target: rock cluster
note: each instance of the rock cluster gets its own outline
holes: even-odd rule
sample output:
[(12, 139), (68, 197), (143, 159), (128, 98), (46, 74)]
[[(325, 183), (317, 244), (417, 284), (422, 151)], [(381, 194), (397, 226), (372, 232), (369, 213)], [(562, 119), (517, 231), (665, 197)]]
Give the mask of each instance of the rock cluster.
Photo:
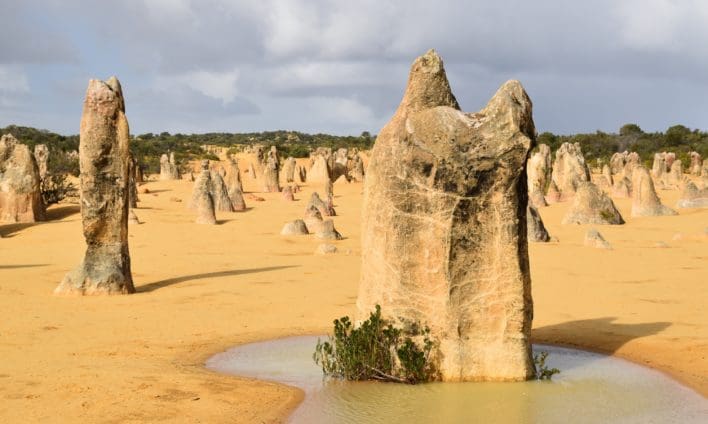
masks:
[(677, 208), (708, 208), (708, 187), (700, 189), (690, 180), (686, 178), (683, 183), (683, 187), (681, 196), (677, 204)]
[(405, 94), (394, 116), (379, 133), (370, 158), (364, 188), (362, 235), (362, 274), (357, 306), (359, 319), (364, 319), (379, 304), (385, 315), (429, 325), (432, 337), (440, 342), (435, 356), (441, 379), (448, 381), (492, 380), (503, 381), (527, 380), (534, 375), (529, 338), (532, 314), (531, 288), (527, 248), (525, 163), (535, 135), (530, 100), (519, 82), (510, 80), (501, 87), (483, 110), (477, 113), (463, 113), (451, 91), (439, 56), (432, 50), (413, 62)]

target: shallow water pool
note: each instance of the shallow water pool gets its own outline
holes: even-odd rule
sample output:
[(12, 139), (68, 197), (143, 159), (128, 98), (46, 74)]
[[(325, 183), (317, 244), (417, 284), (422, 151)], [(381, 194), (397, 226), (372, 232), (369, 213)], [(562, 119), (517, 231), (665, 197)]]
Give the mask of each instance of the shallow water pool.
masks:
[(431, 383), (412, 386), (391, 383), (323, 381), (321, 369), (311, 360), (318, 336), (286, 338), (243, 345), (213, 356), (205, 365), (210, 369), (224, 373), (275, 381), (301, 388), (306, 392), (305, 400), (289, 418), (292, 423), (708, 423), (708, 400), (659, 372), (618, 358), (578, 350), (534, 344), (534, 351), (548, 351), (547, 366), (561, 369), (551, 382), (534, 381), (518, 383)]

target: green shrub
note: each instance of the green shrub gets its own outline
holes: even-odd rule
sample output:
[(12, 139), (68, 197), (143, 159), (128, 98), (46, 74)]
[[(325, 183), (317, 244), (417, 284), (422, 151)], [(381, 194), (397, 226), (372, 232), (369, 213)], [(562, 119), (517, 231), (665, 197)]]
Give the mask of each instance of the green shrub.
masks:
[(560, 373), (560, 370), (556, 368), (548, 368), (545, 363), (546, 359), (549, 353), (544, 351), (538, 354), (533, 356), (533, 359), (536, 370), (536, 378), (539, 380), (551, 380), (554, 375)]
[(318, 340), (313, 357), (314, 362), (321, 366), (325, 376), (349, 380), (378, 380), (414, 384), (435, 379), (438, 374), (431, 358), (431, 353), (436, 343), (430, 339), (430, 329), (417, 323), (410, 323), (397, 327), (381, 316), (381, 309), (379, 304), (368, 319), (355, 328), (347, 315), (334, 321), (334, 335), (323, 342)]

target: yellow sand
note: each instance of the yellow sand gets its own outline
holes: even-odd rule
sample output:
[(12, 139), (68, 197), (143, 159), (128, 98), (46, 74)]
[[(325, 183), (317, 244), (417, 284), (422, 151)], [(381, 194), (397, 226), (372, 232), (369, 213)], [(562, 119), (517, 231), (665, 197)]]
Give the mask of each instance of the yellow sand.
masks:
[[(203, 361), (212, 354), (239, 343), (291, 335), (324, 333), (330, 329), (332, 318), (354, 313), (360, 265), (359, 228), (361, 184), (335, 185), (336, 226), (346, 239), (336, 243), (340, 253), (327, 257), (313, 254), (319, 242), (312, 236), (284, 238), (278, 235), (283, 223), (300, 217), (313, 187), (306, 187), (293, 203), (284, 202), (278, 194), (260, 194), (266, 201), (245, 200), (251, 209), (242, 213), (217, 213), (219, 226), (194, 225), (194, 214), (186, 208), (193, 184), (185, 181), (146, 182), (151, 194), (141, 194), (137, 215), (143, 224), (130, 227), (130, 247), (134, 278), (139, 293), (130, 296), (75, 298), (54, 297), (51, 293), (66, 272), (78, 265), (85, 251), (77, 205), (63, 205), (50, 208), (52, 221), (35, 225), (0, 225), (0, 330), (0, 422), (280, 422), (303, 396), (298, 390), (275, 384), (218, 375), (203, 368)], [(559, 204), (540, 210), (550, 233), (561, 241), (530, 246), (535, 307), (534, 340), (580, 346), (621, 356), (665, 371), (701, 392), (708, 395), (708, 289), (708, 240), (703, 232), (708, 225), (708, 210), (682, 210), (680, 216), (633, 219), (629, 216), (629, 200), (620, 199), (616, 202), (628, 224), (597, 227), (615, 250), (598, 250), (581, 244), (586, 227), (559, 225), (567, 204)], [(674, 206), (678, 192), (660, 191), (660, 195), (668, 205)], [(246, 191), (256, 188), (249, 176), (245, 174)], [(659, 240), (668, 244), (668, 248), (654, 247)]]

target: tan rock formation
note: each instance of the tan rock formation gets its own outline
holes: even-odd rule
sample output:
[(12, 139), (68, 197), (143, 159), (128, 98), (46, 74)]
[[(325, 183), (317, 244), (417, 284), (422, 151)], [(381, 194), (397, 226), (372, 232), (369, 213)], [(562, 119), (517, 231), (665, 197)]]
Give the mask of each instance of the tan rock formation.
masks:
[(313, 163), (311, 167), (307, 173), (307, 178), (308, 182), (315, 183), (324, 183), (330, 180), (330, 169), (326, 157), (320, 154), (315, 154), (312, 159), (313, 159)]
[(625, 177), (620, 175), (615, 181), (612, 187), (612, 196), (620, 198), (627, 198), (631, 197), (631, 181)]
[(322, 214), (319, 211), (315, 206), (308, 206), (305, 211), (304, 216), (304, 221), (306, 224), (307, 228), (310, 233), (315, 233), (321, 228), (323, 220)]
[(610, 243), (606, 241), (602, 235), (600, 234), (598, 230), (594, 229), (589, 229), (586, 233), (584, 240), (584, 245), (586, 246), (604, 249), (611, 249)]
[(197, 216), (195, 222), (199, 224), (216, 225), (214, 201), (211, 192), (212, 187), (211, 178), (212, 173), (209, 169), (209, 160), (203, 160), (201, 164), (201, 172), (195, 182), (192, 197), (191, 205), (197, 212)]
[(505, 83), (481, 112), (466, 114), (462, 112), (450, 89), (441, 60), (433, 50), (414, 61), (403, 99), (394, 116), (379, 134), (369, 161), (364, 189), (362, 236), (362, 274), (357, 306), (359, 319), (366, 318), (378, 303), (385, 315), (424, 323), (430, 327), (432, 337), (440, 342), (435, 358), (444, 381), (496, 380), (526, 380), (534, 375), (529, 338), (532, 314), (531, 289), (525, 224), (527, 190), (525, 164), (535, 134), (530, 101), (520, 83), (513, 81)]
[(619, 225), (624, 224), (623, 218), (608, 195), (603, 192), (594, 184), (590, 182), (581, 182), (577, 187), (573, 202), (566, 214), (562, 222), (564, 224), (596, 224)]
[(295, 182), (296, 160), (292, 157), (288, 157), (285, 162), (283, 169), (284, 176), (287, 183), (291, 183)]
[(590, 181), (590, 172), (578, 143), (572, 144), (566, 142), (562, 144), (556, 152), (551, 177), (558, 188), (561, 195), (561, 200), (565, 200), (573, 197), (580, 183)]
[(608, 188), (612, 187), (614, 182), (613, 179), (610, 167), (608, 165), (604, 165), (601, 173), (605, 180), (605, 181), (607, 188)]
[(666, 165), (666, 170), (670, 170), (673, 164), (673, 163), (676, 159), (676, 154), (672, 152), (664, 152), (664, 156)]
[(285, 236), (296, 235), (305, 235), (309, 234), (306, 224), (303, 220), (298, 219), (298, 220), (293, 221), (285, 224), (280, 233), (280, 234)]
[(655, 153), (652, 166), (652, 175), (657, 179), (662, 179), (666, 171), (665, 153)]
[(656, 193), (653, 182), (648, 170), (642, 166), (635, 168), (632, 184), (632, 205), (631, 216), (635, 217), (648, 216), (677, 215), (676, 211), (663, 205)]
[(701, 176), (701, 170), (703, 162), (699, 153), (694, 151), (689, 153), (690, 160), (689, 174), (696, 176)]
[(234, 212), (234, 208), (225, 183), (220, 172), (211, 169), (210, 174), (210, 187), (209, 191), (211, 195), (214, 205), (215, 211)]
[(307, 209), (312, 206), (318, 210), (322, 216), (336, 216), (336, 212), (332, 206), (331, 203), (322, 201), (317, 192), (313, 192), (311, 196), (310, 200), (307, 206)]
[(330, 219), (323, 221), (315, 233), (315, 237), (319, 239), (332, 240), (340, 240), (343, 238), (340, 233), (336, 230), (334, 226), (334, 222)]
[(83, 231), (87, 246), (83, 262), (73, 271), (67, 274), (55, 290), (55, 294), (76, 294), (87, 295), (110, 294), (126, 294), (135, 292), (132, 278), (128, 243), (129, 179), (129, 132), (121, 86), (114, 76), (107, 81), (89, 80), (80, 127), (80, 184)]
[(134, 224), (136, 225), (141, 223), (138, 218), (133, 209), (129, 209), (128, 219), (128, 223), (130, 224)]
[(180, 178), (179, 170), (175, 160), (174, 152), (170, 152), (169, 157), (167, 154), (163, 154), (160, 159), (160, 173), (159, 180), (179, 180)]
[(670, 171), (664, 177), (665, 186), (672, 188), (678, 188), (681, 184), (683, 180), (683, 174), (682, 163), (679, 159), (673, 161), (670, 167)]
[(295, 200), (292, 187), (290, 186), (285, 186), (282, 191), (281, 193), (283, 200), (288, 201), (293, 201)]
[(322, 243), (320, 244), (319, 244), (315, 251), (315, 254), (320, 255), (326, 255), (333, 254), (337, 253), (337, 247), (332, 244), (326, 243)]
[(352, 160), (352, 164), (351, 168), (350, 175), (353, 180), (357, 182), (363, 182), (365, 177), (365, 173), (364, 168), (363, 161), (359, 155), (360, 154), (356, 154)]
[(677, 204), (677, 208), (708, 208), (708, 188), (705, 187), (700, 189), (689, 179), (685, 177), (683, 184), (681, 197)]
[(623, 172), (625, 165), (627, 161), (628, 152), (626, 151), (621, 153), (614, 153), (610, 160), (610, 166), (611, 174), (614, 175), (620, 174)]
[(49, 148), (44, 144), (37, 144), (34, 148), (34, 156), (37, 163), (38, 168), (39, 172), (40, 180), (44, 180), (48, 172)]
[(547, 204), (552, 204), (560, 202), (561, 198), (561, 194), (558, 189), (558, 188), (555, 183), (551, 179), (545, 198), (545, 200)]
[(264, 168), (263, 174), (264, 192), (280, 192), (279, 177), (279, 165), (278, 160), (276, 155), (271, 151), (266, 161)]
[(542, 144), (538, 146), (539, 151), (532, 153), (527, 162), (527, 177), (529, 200), (536, 208), (544, 207), (548, 205), (544, 197), (550, 176), (551, 170), (551, 152), (549, 146)]
[(529, 242), (546, 242), (550, 241), (550, 237), (547, 231), (540, 215), (537, 210), (533, 206), (529, 205), (527, 209), (527, 236)]
[(299, 182), (301, 183), (305, 183), (307, 179), (307, 172), (305, 168), (306, 167), (300, 166), (298, 168), (298, 174)]
[(43, 203), (41, 192), (41, 180), (38, 166), (35, 158), (26, 145), (22, 144), (11, 134), (5, 134), (0, 139), (0, 221), (12, 223), (34, 222), (45, 220), (45, 207)]

